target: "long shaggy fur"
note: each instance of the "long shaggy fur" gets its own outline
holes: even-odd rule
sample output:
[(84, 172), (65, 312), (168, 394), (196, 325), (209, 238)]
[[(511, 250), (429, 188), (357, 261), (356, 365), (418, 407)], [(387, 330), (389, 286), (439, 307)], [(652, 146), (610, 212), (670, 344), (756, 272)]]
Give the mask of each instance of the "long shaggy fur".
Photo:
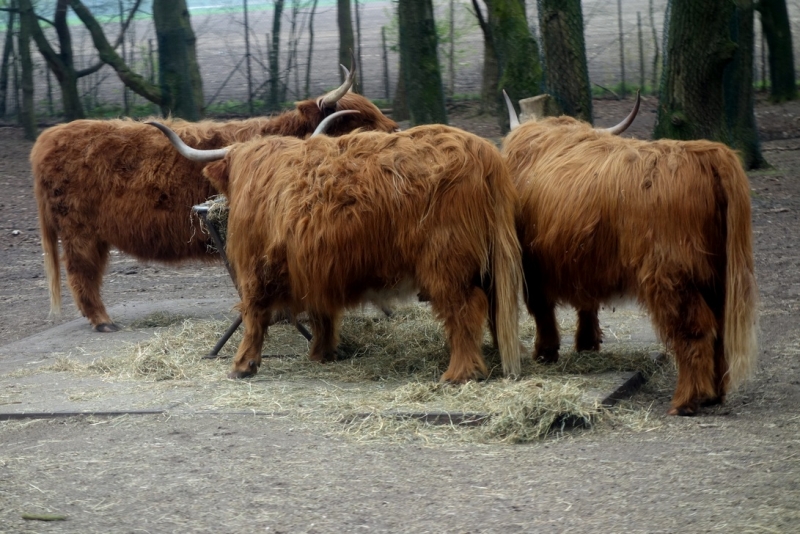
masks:
[(552, 361), (557, 358), (559, 339), (552, 306), (566, 302), (579, 310), (576, 350), (597, 350), (602, 337), (597, 320), (598, 305), (622, 297), (635, 297), (650, 313), (658, 333), (675, 353), (679, 374), (671, 413), (693, 414), (700, 404), (721, 402), (728, 391), (746, 378), (753, 368), (757, 352), (757, 290), (754, 274), (749, 183), (735, 153), (722, 144), (706, 141), (639, 141), (597, 132), (587, 124), (563, 117), (523, 124), (505, 139), (503, 152), (516, 183), (521, 203), (517, 229), (522, 247), (528, 309), (535, 317), (538, 329), (534, 357)]
[[(210, 260), (218, 257), (209, 253), (209, 238), (200, 231), (199, 220), (192, 216), (191, 207), (206, 200), (217, 192), (201, 175), (202, 165), (188, 161), (176, 153), (164, 136), (155, 134), (151, 126), (133, 120), (80, 120), (49, 128), (39, 137), (30, 154), (51, 303), (51, 313), (59, 314), (61, 307), (60, 271), (57, 242), (60, 238), (64, 253), (68, 282), (78, 307), (97, 330), (113, 330), (114, 326), (100, 298), (100, 288), (110, 246), (139, 259), (172, 263), (193, 259)], [(258, 118), (226, 122), (203, 121), (195, 124), (176, 119), (165, 122), (187, 142), (197, 148), (212, 149), (266, 135), (308, 136), (327, 115), (337, 110), (354, 109), (361, 113), (339, 117), (328, 130), (328, 135), (340, 135), (358, 128), (395, 131), (397, 126), (364, 97), (350, 93), (341, 98), (334, 109), (320, 109), (314, 100), (299, 102), (295, 109), (272, 118)]]
[(203, 173), (230, 198), (226, 251), (240, 286), (246, 334), (234, 361), (233, 376), (245, 376), (257, 372), (263, 340), (272, 310), (287, 308), (308, 312), (314, 334), (310, 355), (312, 360), (334, 360), (341, 314), (345, 308), (360, 304), (373, 293), (411, 285), (429, 297), (434, 312), (443, 322), (450, 342), (451, 360), (442, 380), (461, 382), (488, 374), (480, 349), (483, 325), (488, 313), (506, 374), (520, 373), (517, 302), (521, 280), (520, 253), (514, 226), (516, 197), (509, 173), (498, 151), (484, 139), (453, 128), (433, 124), (394, 134), (358, 133), (337, 138), (315, 137), (304, 141), (288, 138), (269, 138), (232, 146), (225, 159), (208, 165)]

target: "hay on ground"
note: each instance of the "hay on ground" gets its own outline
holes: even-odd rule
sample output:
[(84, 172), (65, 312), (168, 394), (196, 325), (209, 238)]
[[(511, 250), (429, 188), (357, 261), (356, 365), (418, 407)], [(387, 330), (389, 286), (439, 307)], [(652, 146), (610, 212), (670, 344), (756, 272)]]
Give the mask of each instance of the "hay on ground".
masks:
[[(611, 353), (565, 353), (557, 366), (540, 365), (525, 357), (521, 380), (503, 380), (499, 355), (491, 347), (487, 336), (483, 349), (491, 372), (487, 380), (456, 386), (438, 383), (438, 378), (447, 367), (449, 354), (443, 330), (424, 305), (413, 305), (397, 308), (391, 319), (370, 311), (347, 313), (342, 324), (340, 352), (347, 358), (331, 364), (314, 363), (307, 359), (308, 344), (292, 325), (275, 325), (270, 328), (263, 352), (267, 356), (255, 378), (235, 381), (226, 379), (229, 361), (202, 359), (231, 323), (224, 321), (186, 319), (156, 332), (152, 339), (137, 344), (122, 353), (100, 358), (74, 372), (99, 373), (111, 379), (143, 381), (155, 388), (182, 385), (198, 390), (196, 409), (250, 410), (268, 414), (280, 414), (300, 418), (312, 424), (329, 423), (357, 439), (406, 439), (523, 442), (537, 439), (568, 426), (591, 424), (610, 415), (587, 392), (596, 374), (611, 371), (639, 371), (649, 375), (659, 370), (648, 354), (654, 347)], [(485, 417), (476, 424), (429, 425), (421, 418), (407, 414), (461, 414), (478, 414)], [(241, 328), (221, 351), (222, 356), (232, 356), (241, 339)]]

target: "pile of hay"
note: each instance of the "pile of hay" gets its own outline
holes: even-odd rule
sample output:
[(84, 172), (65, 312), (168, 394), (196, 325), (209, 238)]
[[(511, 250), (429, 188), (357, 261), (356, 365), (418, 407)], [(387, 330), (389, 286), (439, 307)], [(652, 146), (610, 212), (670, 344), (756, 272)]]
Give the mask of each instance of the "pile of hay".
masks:
[[(249, 411), (298, 417), (312, 424), (328, 423), (358, 439), (407, 439), (523, 442), (538, 439), (567, 427), (591, 425), (608, 412), (587, 391), (600, 373), (611, 371), (640, 371), (649, 376), (658, 368), (645, 350), (622, 353), (577, 354), (565, 352), (557, 366), (544, 366), (525, 357), (521, 380), (503, 380), (499, 356), (486, 338), (483, 349), (491, 372), (487, 380), (457, 386), (441, 384), (437, 381), (448, 365), (449, 352), (441, 325), (432, 318), (427, 306), (414, 304), (398, 308), (391, 318), (370, 311), (346, 314), (342, 326), (340, 350), (346, 358), (331, 364), (318, 364), (307, 359), (308, 344), (292, 325), (272, 325), (263, 352), (265, 358), (257, 376), (246, 380), (227, 380), (230, 361), (202, 359), (229, 325), (228, 321), (181, 320), (156, 332), (151, 340), (137, 344), (124, 353), (95, 360), (82, 371), (102, 374), (111, 379), (142, 381), (153, 388), (188, 387), (197, 389), (195, 409)], [(221, 351), (221, 356), (232, 356), (241, 339), (241, 328)], [(523, 323), (523, 333), (532, 327)]]
[[(227, 227), (229, 211), (228, 200), (224, 195), (218, 195), (211, 198), (203, 204), (209, 207), (206, 216), (207, 224), (214, 227), (224, 243), (227, 235)], [(206, 222), (201, 218), (203, 222), (203, 229), (205, 233), (209, 233), (209, 229), (206, 226)], [(211, 248), (215, 249), (216, 247), (212, 245)]]

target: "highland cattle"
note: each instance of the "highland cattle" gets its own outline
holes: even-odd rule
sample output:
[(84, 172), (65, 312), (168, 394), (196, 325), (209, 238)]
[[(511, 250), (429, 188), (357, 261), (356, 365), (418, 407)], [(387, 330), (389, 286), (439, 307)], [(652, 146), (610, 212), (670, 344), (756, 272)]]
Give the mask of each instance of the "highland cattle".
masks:
[(229, 200), (228, 229), (226, 252), (240, 288), (245, 332), (234, 361), (231, 377), (245, 377), (256, 373), (261, 363), (261, 347), (273, 312), (287, 308), (295, 315), (307, 311), (313, 333), (309, 359), (324, 362), (337, 359), (338, 329), (344, 309), (358, 305), (380, 293), (406, 288), (426, 294), (435, 315), (443, 322), (452, 356), (441, 380), (458, 383), (488, 375), (481, 349), (483, 325), (487, 317), (507, 375), (519, 374), (518, 301), (521, 279), (520, 254), (514, 226), (516, 197), (509, 173), (496, 147), (475, 135), (442, 125), (428, 125), (396, 133), (362, 132), (335, 138), (317, 136), (304, 140), (282, 137), (268, 137), (206, 153), (188, 148), (166, 128), (160, 127), (187, 156), (209, 163), (202, 172)]
[(736, 153), (724, 145), (711, 141), (640, 140), (618, 137), (567, 116), (519, 124), (508, 101), (513, 128), (503, 143), (502, 152), (514, 179), (520, 202), (517, 224), (526, 285), (525, 302), (537, 325), (533, 358), (555, 363), (561, 343), (553, 306), (568, 303), (579, 312), (574, 349), (597, 351), (603, 338), (597, 316), (600, 305), (622, 298), (635, 298), (648, 312), (657, 333), (674, 354), (679, 375), (669, 414), (693, 415), (701, 405), (723, 402), (726, 394), (746, 377), (754, 366), (757, 349), (757, 295), (752, 248), (750, 186)]
[[(34, 145), (30, 155), (52, 315), (60, 314), (61, 291), (58, 242), (61, 241), (68, 283), (78, 308), (97, 331), (111, 332), (119, 329), (109, 316), (101, 299), (100, 290), (111, 246), (142, 261), (177, 263), (189, 260), (216, 261), (210, 237), (202, 231), (199, 219), (192, 216), (191, 208), (219, 192), (202, 176), (202, 166), (178, 155), (163, 136), (154, 136), (152, 127), (136, 120), (79, 120), (53, 127), (43, 132)], [(356, 73), (354, 68), (342, 86), (319, 98), (298, 102), (295, 109), (276, 116), (224, 122), (204, 121), (193, 123), (177, 120), (165, 121), (194, 146), (211, 149), (266, 135), (307, 137), (323, 119), (338, 110), (356, 110), (360, 112), (343, 117), (329, 127), (328, 135), (340, 135), (356, 129), (395, 131), (399, 127), (366, 98), (348, 92)]]

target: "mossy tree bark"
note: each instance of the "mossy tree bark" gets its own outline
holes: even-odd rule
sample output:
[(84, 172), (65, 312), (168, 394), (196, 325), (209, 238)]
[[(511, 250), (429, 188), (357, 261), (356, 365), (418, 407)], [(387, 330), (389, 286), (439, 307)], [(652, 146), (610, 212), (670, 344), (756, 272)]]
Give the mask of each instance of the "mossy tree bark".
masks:
[(25, 138), (29, 140), (35, 140), (37, 135), (34, 105), (33, 67), (30, 50), (31, 30), (31, 22), (30, 17), (26, 17), (20, 20), (20, 29), (18, 35), (18, 46), (21, 68), (22, 107), (19, 120), (23, 128)]
[(159, 50), (159, 78), (162, 95), (161, 109), (164, 114), (170, 113), (175, 116), (194, 121), (202, 117), (203, 100), (202, 83), (196, 53), (196, 38), (193, 32), (185, 0), (153, 0), (153, 18), (156, 31)]
[(754, 0), (735, 0), (736, 5), (730, 25), (731, 37), (739, 44), (732, 61), (724, 71), (724, 80), (725, 111), (731, 134), (731, 146), (739, 151), (745, 167), (750, 169), (768, 166), (762, 155), (754, 113), (754, 73), (753, 69), (754, 47)]
[[(539, 60), (538, 46), (531, 32), (526, 19), (524, 2), (517, 0), (485, 0), (487, 14), (483, 16), (479, 3), (473, 0), (473, 6), (484, 34), (485, 53), (494, 53), (497, 69), (493, 69), (494, 64), (490, 62), (484, 70), (483, 93), (495, 92), (491, 96), (502, 131), (508, 131), (508, 115), (502, 93), (504, 89), (513, 101), (537, 95), (541, 92), (542, 70)], [(496, 82), (492, 79), (496, 75)]]
[(753, 0), (707, 0), (700, 2), (689, 0), (672, 0), (666, 51), (666, 62), (654, 134), (654, 138), (691, 139), (708, 139), (724, 143), (739, 150), (744, 164), (748, 169), (765, 165), (759, 146), (753, 108)]
[(437, 53), (437, 36), (431, 0), (398, 0), (398, 8), (401, 70), (403, 74), (406, 98), (411, 125), (437, 123), (447, 124), (447, 118), (441, 74)]
[(545, 67), (544, 71), (546, 91), (554, 98), (566, 114), (587, 122), (592, 123), (592, 102), (585, 48), (584, 27), (580, 0), (540, 0), (538, 13), (541, 33), (540, 37)]
[(770, 97), (773, 102), (779, 102), (797, 99), (798, 93), (796, 84), (791, 29), (785, 0), (759, 0), (756, 5), (756, 9), (760, 12), (762, 28), (769, 49)]
[[(30, 0), (18, 0), (20, 12), (20, 19), (24, 18), (28, 20), (32, 38), (36, 44), (39, 51), (45, 59), (49, 67), (55, 76), (60, 86), (64, 116), (67, 121), (84, 118), (85, 114), (77, 86), (79, 75), (75, 68), (72, 47), (71, 36), (67, 22), (67, 9), (69, 4), (69, 0), (57, 0), (53, 22), (59, 42), (59, 53), (52, 48), (40, 27)], [(96, 71), (98, 67), (93, 70), (87, 70), (86, 74)]]
[(732, 140), (726, 120), (723, 89), (723, 71), (732, 60), (736, 49), (736, 44), (731, 40), (729, 24), (735, 8), (733, 0), (672, 0), (668, 32), (664, 78), (654, 132), (654, 138), (691, 139), (707, 139), (719, 141), (730, 145)]
[[(351, 0), (337, 0), (337, 23), (339, 31), (339, 63), (347, 68), (351, 68), (351, 55), (355, 50), (355, 42), (352, 21)], [(344, 82), (344, 73), (340, 70), (340, 82)], [(358, 69), (362, 68), (359, 64)]]

